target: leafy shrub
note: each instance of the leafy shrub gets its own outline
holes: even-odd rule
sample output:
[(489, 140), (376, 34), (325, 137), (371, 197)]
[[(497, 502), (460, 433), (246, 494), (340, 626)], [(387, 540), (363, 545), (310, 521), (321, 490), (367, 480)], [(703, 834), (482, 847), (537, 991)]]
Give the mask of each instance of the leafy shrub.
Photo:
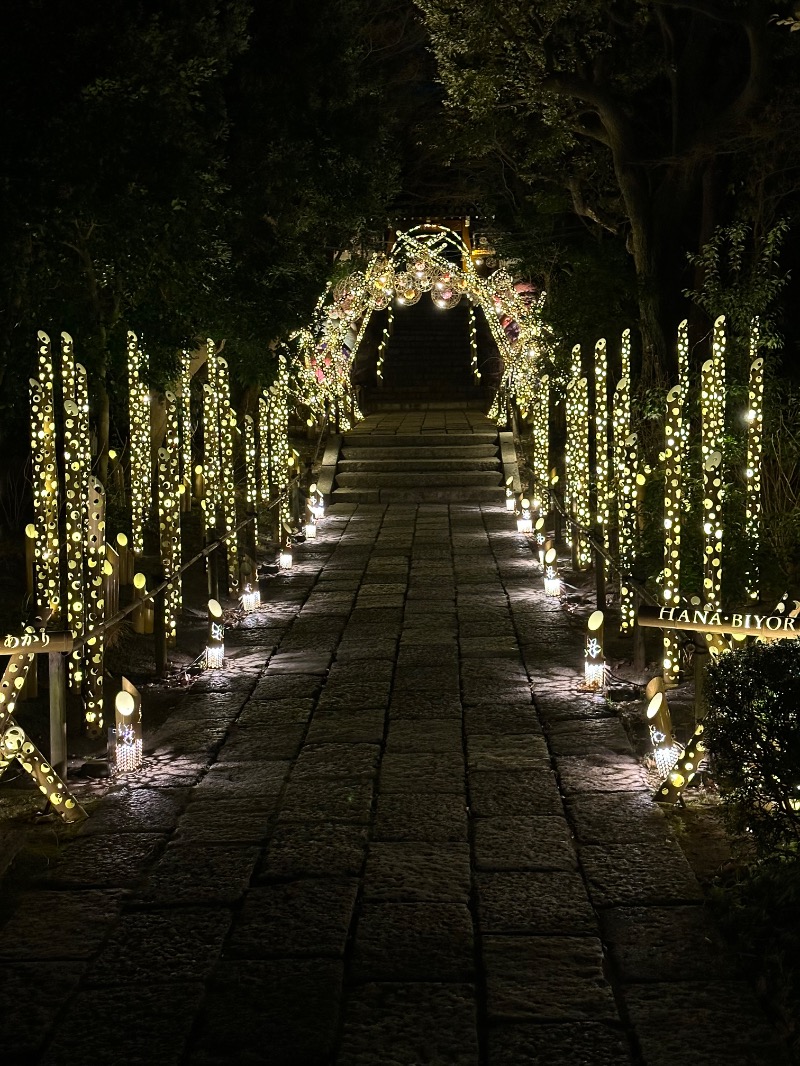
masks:
[(796, 852), (800, 843), (800, 641), (784, 640), (766, 644), (754, 644), (724, 655), (709, 666), (707, 687), (708, 715), (705, 722), (706, 743), (730, 828), (736, 833), (749, 832), (758, 855), (763, 857), (780, 852)]

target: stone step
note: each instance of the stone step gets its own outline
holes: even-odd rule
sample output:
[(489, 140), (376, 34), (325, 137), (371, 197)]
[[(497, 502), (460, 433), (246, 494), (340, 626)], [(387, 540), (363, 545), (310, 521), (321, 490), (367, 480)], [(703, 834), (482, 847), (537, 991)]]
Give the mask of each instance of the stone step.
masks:
[(449, 455), (438, 458), (412, 458), (393, 455), (385, 458), (369, 459), (345, 459), (340, 461), (337, 468), (339, 474), (355, 472), (375, 472), (394, 471), (400, 473), (447, 471), (474, 471), (499, 470), (499, 463), (496, 455), (481, 458), (469, 457), (465, 458)]
[(460, 487), (473, 485), (490, 486), (502, 484), (502, 475), (499, 469), (491, 470), (469, 470), (459, 471), (433, 470), (429, 472), (385, 470), (366, 473), (358, 472), (340, 472), (337, 467), (336, 487), (372, 488), (391, 487), (424, 487), (447, 486)]
[[(431, 459), (431, 447), (401, 446), (383, 448), (379, 447), (357, 447), (346, 445), (341, 452), (342, 460), (371, 460), (396, 459), (400, 461), (415, 459)], [(495, 443), (488, 443), (471, 446), (462, 446), (452, 450), (452, 456), (465, 459), (497, 459), (497, 451)], [(442, 446), (440, 451), (449, 453), (444, 458), (450, 458), (451, 449)], [(450, 433), (443, 436), (449, 437)]]
[(385, 503), (389, 502), (402, 503), (500, 503), (504, 496), (502, 487), (472, 486), (461, 487), (443, 486), (435, 487), (421, 486), (416, 488), (384, 487), (378, 489), (350, 488), (352, 487), (335, 489), (332, 495), (332, 503)]
[(419, 449), (444, 448), (455, 448), (482, 445), (497, 446), (497, 431), (491, 431), (470, 433), (447, 432), (443, 429), (440, 433), (423, 432), (418, 434), (398, 433), (397, 434), (361, 432), (357, 428), (344, 434), (342, 446), (346, 449), (352, 447), (390, 449), (412, 447)]

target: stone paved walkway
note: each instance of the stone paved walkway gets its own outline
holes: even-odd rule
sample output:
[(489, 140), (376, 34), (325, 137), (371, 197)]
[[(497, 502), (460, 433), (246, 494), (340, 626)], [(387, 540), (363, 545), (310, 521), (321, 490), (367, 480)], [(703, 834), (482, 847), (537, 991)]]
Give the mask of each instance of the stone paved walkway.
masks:
[(786, 1062), (747, 987), (731, 968), (705, 916), (698, 884), (648, 792), (621, 725), (598, 700), (574, 688), (582, 661), (581, 637), (555, 603), (545, 598), (530, 549), (498, 507), (339, 506), (320, 526), (320, 538), (297, 549), (297, 567), (269, 583), (269, 605), (229, 636), (230, 669), (203, 677), (153, 739), (146, 772), (104, 797), (76, 838), (57, 842), (51, 831), (24, 849), (4, 882), (0, 961), (3, 1062), (60, 1066), (221, 1066), (228, 1063), (279, 1066), (625, 1066), (772, 1064)]

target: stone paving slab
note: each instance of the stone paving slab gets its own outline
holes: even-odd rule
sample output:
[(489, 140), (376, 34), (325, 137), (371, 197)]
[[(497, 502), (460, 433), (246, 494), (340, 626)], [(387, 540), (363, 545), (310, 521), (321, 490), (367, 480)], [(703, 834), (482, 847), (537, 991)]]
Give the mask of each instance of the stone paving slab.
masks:
[[(784, 1063), (783, 1053), (747, 985), (739, 980), (704, 912), (702, 895), (610, 704), (579, 689), (584, 635), (558, 603), (543, 596), (538, 562), (501, 507), (380, 504), (337, 506), (321, 524), (317, 541), (296, 547), (296, 567), (263, 583), (264, 607), (230, 630), (228, 668), (203, 674), (146, 742), (146, 768), (123, 783), (82, 785), (91, 818), (72, 830), (0, 828), (10, 863), (0, 894), (0, 1014), (5, 1022), (3, 1061), (41, 1065), (321, 1066), (658, 1066), (684, 1058), (683, 1030), (689, 1026), (691, 1056), (713, 1064)], [(27, 811), (0, 796), (0, 810)]]

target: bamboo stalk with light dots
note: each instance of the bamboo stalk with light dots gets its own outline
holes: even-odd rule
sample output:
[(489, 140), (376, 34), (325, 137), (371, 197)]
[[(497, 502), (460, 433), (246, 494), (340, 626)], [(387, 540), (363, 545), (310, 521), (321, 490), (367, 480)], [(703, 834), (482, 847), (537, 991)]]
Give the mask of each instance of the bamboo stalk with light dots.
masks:
[[(87, 479), (83, 500), (87, 515), (86, 530), (86, 630), (91, 632), (101, 627), (105, 619), (104, 581), (104, 565), (106, 556), (105, 533), (105, 493), (100, 481), (90, 475)], [(100, 631), (89, 637), (84, 648), (85, 689), (84, 704), (84, 716), (87, 733), (90, 737), (102, 736), (105, 728), (103, 691), (104, 673), (104, 633)]]
[(193, 464), (192, 463), (192, 430), (191, 407), (191, 354), (185, 349), (182, 353), (180, 383), (181, 390), (180, 399), (180, 473), (185, 489), (181, 496), (181, 510), (191, 510)]
[[(595, 343), (595, 412), (594, 417), (595, 439), (595, 490), (596, 496), (595, 523), (599, 529), (602, 542), (607, 545), (610, 522), (610, 474), (609, 451), (609, 421), (607, 387), (608, 373), (606, 340), (602, 338)], [(596, 565), (606, 566), (601, 560), (595, 560)]]
[[(665, 606), (675, 606), (680, 599), (680, 551), (681, 535), (682, 453), (680, 442), (682, 423), (682, 394), (680, 386), (675, 386), (667, 394), (664, 447), (661, 456), (664, 466), (664, 560), (662, 582), (662, 599)], [(666, 684), (677, 684), (680, 668), (679, 653), (679, 643), (675, 632), (665, 629), (663, 639), (663, 677)]]
[(129, 404), (130, 489), (131, 501), (130, 511), (131, 521), (130, 547), (135, 556), (142, 556), (144, 549), (144, 529), (147, 521), (151, 499), (152, 477), (150, 435), (150, 417), (149, 390), (142, 379), (145, 368), (145, 356), (134, 333), (128, 331), (127, 341)]
[(269, 438), (269, 405), (265, 396), (260, 396), (259, 401), (259, 417), (256, 429), (259, 446), (259, 457), (260, 483), (258, 517), (258, 533), (259, 539), (269, 538), (272, 533), (271, 517), (268, 509), (270, 500), (271, 468), (271, 460)]
[(629, 576), (635, 562), (638, 539), (638, 498), (639, 488), (643, 484), (644, 476), (640, 471), (638, 436), (634, 433), (626, 437), (619, 469), (619, 493), (618, 497), (619, 517), (619, 563), (622, 576), (620, 582), (620, 633), (626, 634), (632, 631), (635, 620), (635, 601), (634, 592)]
[[(234, 434), (238, 432), (235, 413), (231, 404), (229, 377), (227, 360), (217, 357), (217, 376), (220, 454), (220, 483), (221, 509), (226, 533), (235, 530), (237, 524), (235, 472), (234, 465)], [(239, 590), (240, 574), (237, 534), (233, 534), (226, 543), (226, 552), (230, 594), (234, 594)]]
[(36, 591), (37, 605), (43, 608), (49, 607), (55, 617), (59, 617), (62, 610), (62, 599), (60, 569), (59, 510), (59, 492), (56, 449), (54, 399), (54, 373), (50, 337), (41, 330), (38, 334), (38, 359), (37, 378), (30, 380), (31, 392), (31, 441), (33, 472), (33, 496), (35, 535), (34, 552), (36, 567)]
[[(165, 393), (166, 427), (164, 442), (158, 453), (158, 502), (160, 554), (164, 575), (169, 576), (180, 569), (182, 558), (180, 490), (184, 484), (180, 478), (179, 427), (179, 406), (175, 395), (169, 391)], [(165, 613), (165, 633), (168, 644), (174, 645), (177, 634), (177, 621), (181, 606), (182, 594), (179, 576), (166, 590), (164, 599)]]
[[(80, 387), (71, 336), (61, 333), (61, 377), (64, 413), (63, 432), (65, 507), (64, 517), (66, 548), (66, 616), (68, 630), (77, 638), (84, 632), (86, 624), (86, 602), (85, 575), (86, 509), (85, 490), (87, 483), (88, 468), (83, 453), (84, 422), (81, 410), (85, 398)], [(78, 649), (70, 654), (68, 662), (70, 688), (75, 692), (80, 692), (84, 676), (84, 649)]]
[(752, 322), (750, 337), (750, 350), (751, 362), (749, 380), (749, 404), (747, 414), (747, 458), (745, 477), (746, 533), (748, 541), (748, 564), (746, 576), (746, 592), (749, 599), (758, 600), (760, 592), (760, 574), (759, 561), (761, 518), (761, 470), (763, 438), (764, 359), (756, 356), (759, 344), (759, 331), (758, 318)]
[(210, 337), (207, 341), (207, 381), (203, 388), (203, 431), (204, 451), (203, 468), (205, 495), (201, 505), (204, 511), (206, 530), (217, 528), (220, 499), (220, 422), (216, 346)]
[(533, 411), (532, 430), (532, 448), (531, 461), (533, 476), (533, 510), (542, 511), (547, 497), (547, 489), (549, 466), (549, 376), (545, 374), (541, 377)]
[[(589, 487), (590, 479), (589, 446), (589, 416), (588, 385), (586, 377), (576, 376), (570, 383), (567, 390), (567, 481), (570, 510), (575, 521), (585, 529), (589, 527), (591, 520)], [(587, 569), (591, 564), (591, 553), (586, 536), (574, 529), (571, 534), (573, 563), (577, 569)], [(577, 345), (573, 350), (573, 365), (580, 365), (580, 349)]]
[(725, 393), (725, 317), (720, 315), (714, 323), (712, 357), (703, 364), (701, 382), (701, 420), (702, 432), (701, 447), (703, 463), (703, 510), (704, 556), (703, 598), (706, 608), (719, 608), (721, 603), (723, 529), (722, 522), (722, 455), (720, 450), (724, 431)]

